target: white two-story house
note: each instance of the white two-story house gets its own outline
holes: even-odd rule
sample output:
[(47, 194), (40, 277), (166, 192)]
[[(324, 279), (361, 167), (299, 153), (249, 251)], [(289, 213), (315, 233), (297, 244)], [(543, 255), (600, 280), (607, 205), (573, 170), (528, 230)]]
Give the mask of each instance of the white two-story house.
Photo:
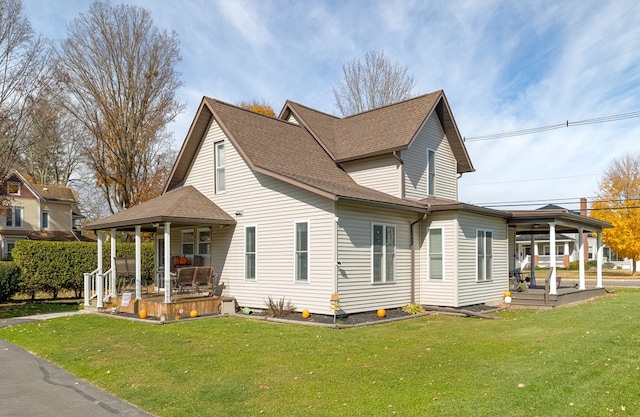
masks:
[(267, 297), (290, 300), (298, 309), (330, 315), (332, 294), (338, 294), (340, 307), (346, 314), (402, 306), (411, 303), (457, 307), (501, 300), (508, 285), (510, 270), (514, 268), (516, 228), (507, 224), (513, 214), (458, 202), (458, 177), (474, 170), (444, 93), (439, 91), (341, 119), (290, 101), (285, 104), (278, 118), (265, 116), (207, 97), (202, 100), (161, 197), (87, 225), (88, 229), (115, 233), (115, 229), (157, 232), (157, 263), (168, 271), (167, 256), (181, 256), (213, 267), (226, 286), (224, 294), (235, 298), (240, 306), (263, 308)]

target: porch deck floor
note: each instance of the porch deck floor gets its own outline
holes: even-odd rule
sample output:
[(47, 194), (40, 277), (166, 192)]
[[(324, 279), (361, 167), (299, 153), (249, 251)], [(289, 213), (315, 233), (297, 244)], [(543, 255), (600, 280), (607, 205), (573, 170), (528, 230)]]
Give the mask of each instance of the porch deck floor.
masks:
[(550, 308), (587, 301), (594, 298), (605, 296), (607, 291), (603, 288), (588, 288), (581, 290), (572, 286), (560, 286), (557, 290), (557, 295), (546, 294), (544, 286), (534, 286), (529, 288), (526, 292), (521, 292), (511, 291), (511, 296), (512, 300), (511, 305), (519, 307), (544, 308)]

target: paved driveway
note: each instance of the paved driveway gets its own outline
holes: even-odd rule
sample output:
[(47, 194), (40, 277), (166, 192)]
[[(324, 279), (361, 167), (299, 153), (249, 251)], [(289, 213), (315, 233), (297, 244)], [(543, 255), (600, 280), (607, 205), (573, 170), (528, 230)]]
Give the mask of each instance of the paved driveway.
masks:
[[(31, 354), (23, 349), (0, 339), (0, 416), (5, 417), (107, 417), (122, 416), (151, 417), (153, 416), (95, 387), (52, 364)], [(42, 320), (61, 316), (57, 315), (44, 315), (27, 318), (4, 319), (0, 320), (0, 327), (32, 321)]]

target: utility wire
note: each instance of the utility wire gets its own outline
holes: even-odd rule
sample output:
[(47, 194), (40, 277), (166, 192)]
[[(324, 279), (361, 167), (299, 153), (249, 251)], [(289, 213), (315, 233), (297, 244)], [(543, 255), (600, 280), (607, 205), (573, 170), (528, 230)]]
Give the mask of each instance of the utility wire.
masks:
[(584, 125), (603, 123), (616, 121), (640, 117), (640, 111), (631, 112), (594, 118), (575, 121), (571, 121), (567, 120), (566, 122), (543, 126), (525, 129), (504, 132), (500, 133), (483, 135), (471, 137), (465, 137), (462, 139), (466, 142), (490, 140), (500, 139), (512, 137), (532, 134), (545, 131)]

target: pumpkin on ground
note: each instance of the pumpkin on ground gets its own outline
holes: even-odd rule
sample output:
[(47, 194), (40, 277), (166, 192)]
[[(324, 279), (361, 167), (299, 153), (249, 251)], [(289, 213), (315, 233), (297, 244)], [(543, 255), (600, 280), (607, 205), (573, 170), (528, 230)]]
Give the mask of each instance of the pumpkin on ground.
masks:
[(386, 317), (386, 310), (381, 308), (377, 310), (377, 316), (378, 318), (382, 318)]
[(138, 314), (140, 319), (146, 319), (148, 315), (146, 309), (141, 309)]
[(190, 317), (193, 318), (198, 317), (199, 314), (197, 310), (192, 310), (190, 313)]
[(303, 309), (301, 316), (302, 314), (302, 318), (306, 319), (310, 317), (310, 313), (306, 308), (304, 311)]

